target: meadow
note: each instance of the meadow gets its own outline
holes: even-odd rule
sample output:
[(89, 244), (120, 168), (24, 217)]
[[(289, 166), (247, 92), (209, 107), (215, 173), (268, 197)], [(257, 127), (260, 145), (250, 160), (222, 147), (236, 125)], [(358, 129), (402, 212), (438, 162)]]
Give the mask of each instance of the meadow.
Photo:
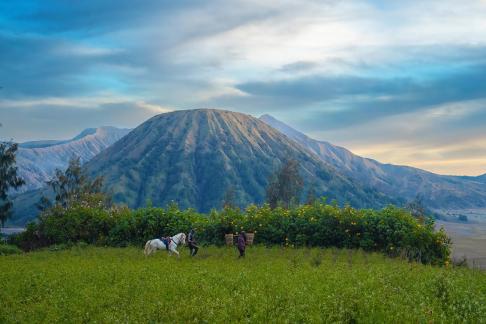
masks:
[(0, 323), (103, 322), (198, 322), (258, 322), (281, 323), (287, 322), (394, 323), (402, 322), (425, 323), (455, 322), (486, 323), (486, 273), (452, 265), (440, 267), (386, 257), (381, 253), (369, 253), (359, 250), (328, 248), (249, 247), (246, 259), (237, 259), (235, 249), (225, 247), (203, 247), (196, 258), (189, 258), (187, 249), (183, 249), (181, 259), (170, 257), (163, 250), (148, 258), (143, 256), (141, 247), (112, 248), (83, 245), (60, 250), (55, 246), (33, 252), (0, 257)]

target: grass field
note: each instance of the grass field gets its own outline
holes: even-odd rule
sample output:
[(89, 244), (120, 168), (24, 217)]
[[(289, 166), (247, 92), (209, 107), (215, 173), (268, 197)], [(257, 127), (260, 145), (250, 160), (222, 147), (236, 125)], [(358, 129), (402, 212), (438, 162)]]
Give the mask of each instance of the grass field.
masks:
[(486, 323), (486, 273), (463, 268), (440, 268), (385, 258), (378, 254), (368, 254), (357, 251), (329, 249), (291, 249), (254, 247), (249, 249), (246, 259), (238, 260), (234, 249), (220, 248), (202, 248), (197, 258), (190, 259), (185, 249), (180, 260), (160, 252), (148, 258), (143, 257), (141, 249), (119, 248), (77, 247), (61, 251), (42, 251), (18, 255), (0, 256), (0, 323), (34, 322), (170, 322), (174, 323), (189, 322), (345, 322), (350, 323), (455, 322)]

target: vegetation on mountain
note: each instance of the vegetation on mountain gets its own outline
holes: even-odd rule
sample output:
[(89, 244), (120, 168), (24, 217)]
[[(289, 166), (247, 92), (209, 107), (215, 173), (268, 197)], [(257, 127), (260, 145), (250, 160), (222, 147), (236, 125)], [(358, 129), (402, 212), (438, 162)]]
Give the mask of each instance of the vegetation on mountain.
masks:
[(288, 209), (293, 204), (298, 204), (301, 199), (301, 194), (304, 182), (299, 173), (299, 162), (295, 160), (288, 160), (273, 174), (272, 174), (267, 186), (266, 193), (266, 202), (273, 208), (280, 204)]
[(11, 216), (12, 202), (9, 196), (9, 190), (19, 188), (24, 184), (24, 180), (20, 177), (18, 175), (16, 163), (16, 154), (18, 147), (17, 143), (5, 142), (0, 142), (0, 226), (3, 226), (6, 220)]
[(288, 160), (296, 160), (300, 167), (299, 171), (306, 188), (313, 181), (317, 195), (336, 199), (341, 205), (348, 203), (355, 207), (382, 207), (394, 201), (376, 191), (354, 182), (284, 135), (256, 118), (243, 114), (233, 112), (209, 109), (199, 109), (167, 113), (156, 116), (142, 124), (113, 145), (102, 152), (86, 164), (89, 174), (93, 176), (103, 175), (105, 179), (105, 188), (112, 192), (114, 202), (126, 204), (132, 208), (143, 207), (149, 199), (154, 206), (164, 206), (174, 200), (183, 208), (192, 207), (201, 212), (207, 212), (214, 208), (222, 208), (225, 194), (231, 186), (234, 193), (234, 205), (243, 207), (253, 203), (260, 204), (264, 202), (269, 177)]

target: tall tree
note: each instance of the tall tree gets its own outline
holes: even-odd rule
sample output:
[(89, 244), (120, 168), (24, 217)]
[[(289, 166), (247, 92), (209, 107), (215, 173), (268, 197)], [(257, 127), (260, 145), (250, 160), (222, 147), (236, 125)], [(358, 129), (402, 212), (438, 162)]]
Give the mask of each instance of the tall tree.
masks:
[(230, 185), (226, 190), (223, 199), (223, 208), (232, 208), (236, 207), (236, 191), (234, 186), (232, 185)]
[(18, 147), (17, 143), (7, 142), (0, 142), (0, 223), (2, 227), (11, 214), (11, 210), (13, 206), (12, 202), (9, 198), (8, 193), (10, 189), (17, 189), (25, 183), (17, 174), (16, 159), (16, 154)]
[(424, 223), (427, 217), (428, 212), (426, 206), (425, 208), (424, 200), (423, 196), (419, 195), (417, 195), (414, 200), (411, 201), (406, 204), (405, 208), (410, 212), (413, 217), (417, 218), (419, 222)]
[(305, 203), (308, 205), (313, 205), (317, 198), (316, 191), (316, 187), (315, 183), (312, 183), (309, 187), (307, 191), (307, 195)]
[(270, 177), (268, 187), (267, 185), (266, 199), (271, 208), (275, 208), (278, 204), (281, 204), (288, 209), (293, 202), (299, 203), (303, 185), (303, 180), (299, 173), (299, 162), (293, 159), (287, 161)]
[[(102, 177), (98, 177), (93, 180), (90, 179), (81, 165), (80, 158), (78, 157), (73, 157), (69, 162), (68, 168), (64, 171), (57, 169), (52, 180), (48, 181), (47, 183), (54, 193), (55, 199), (54, 204), (63, 208), (67, 208), (74, 203), (89, 203), (96, 194), (97, 196), (96, 203), (102, 202), (106, 204), (112, 203), (111, 202), (110, 198), (102, 192), (103, 179)], [(52, 207), (53, 203), (47, 198), (43, 196), (37, 206), (42, 210)]]

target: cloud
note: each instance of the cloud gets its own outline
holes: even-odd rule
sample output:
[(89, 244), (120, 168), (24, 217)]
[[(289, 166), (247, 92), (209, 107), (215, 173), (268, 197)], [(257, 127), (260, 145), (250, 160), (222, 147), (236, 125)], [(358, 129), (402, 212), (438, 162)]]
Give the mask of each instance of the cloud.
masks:
[[(82, 46), (69, 41), (49, 38), (42, 36), (23, 35), (23, 36), (0, 33), (0, 80), (2, 87), (2, 97), (45, 96), (61, 96), (99, 91), (100, 83), (89, 81), (88, 77), (96, 72), (96, 69), (102, 69), (113, 61), (118, 54), (105, 48), (97, 47)], [(106, 79), (112, 78), (106, 75)]]
[(145, 102), (131, 102), (108, 97), (106, 98), (81, 98), (66, 100), (67, 99), (52, 98), (40, 100), (20, 101), (0, 101), (1, 122), (3, 126), (0, 130), (0, 139), (12, 139), (19, 142), (35, 139), (63, 139), (70, 138), (85, 129), (88, 124), (90, 127), (113, 126), (131, 128), (135, 127), (152, 116), (173, 110), (169, 108)]
[[(418, 121), (434, 108), (483, 99), (485, 94), (486, 40), (486, 5), (484, 1), (426, 0), (401, 1), (362, 0), (340, 1), (293, 0), (275, 1), (240, 0), (178, 1), (152, 0), (109, 0), (69, 2), (59, 0), (33, 1), (0, 1), (0, 109), (0, 121), (6, 120), (18, 126), (3, 127), (2, 136), (30, 139), (45, 137), (66, 137), (69, 127), (82, 129), (103, 123), (124, 126), (130, 121), (140, 121), (152, 113), (143, 103), (164, 107), (182, 108), (219, 107), (259, 115), (267, 112), (292, 121), (301, 129), (334, 139), (338, 133), (350, 143), (367, 140), (376, 146), (383, 142), (373, 132), (387, 129), (385, 122), (411, 115)], [(470, 128), (479, 129), (482, 118), (477, 112), (466, 119), (456, 116), (449, 126), (455, 132)], [(429, 123), (416, 141), (425, 142), (434, 136), (425, 129), (436, 129)], [(360, 128), (359, 135), (346, 132)], [(482, 136), (479, 131), (469, 136)], [(89, 117), (91, 111), (98, 119)]]
[[(486, 122), (486, 100), (482, 99), (454, 103), (450, 103), (398, 115), (390, 115), (370, 122), (366, 124), (356, 124), (349, 127), (334, 129), (321, 128), (308, 134), (315, 138), (327, 139), (333, 143), (343, 146), (360, 155), (373, 158), (385, 163), (390, 163), (413, 166), (442, 174), (477, 175), (486, 173), (486, 136), (483, 126)], [(292, 123), (298, 129), (302, 127)]]
[[(308, 113), (300, 119), (313, 131), (319, 127), (330, 128), (348, 127), (357, 123), (365, 123), (388, 116), (408, 113), (414, 111), (428, 109), (432, 106), (452, 102), (486, 98), (486, 64), (470, 66), (459, 71), (447, 71), (440, 75), (429, 78), (391, 78), (352, 76), (323, 76), (319, 75), (307, 76), (300, 78), (261, 82), (249, 82), (236, 85), (236, 88), (249, 95), (262, 100), (274, 99), (280, 109), (292, 109), (297, 106), (308, 107)], [(287, 101), (287, 105), (282, 105), (280, 101)]]

